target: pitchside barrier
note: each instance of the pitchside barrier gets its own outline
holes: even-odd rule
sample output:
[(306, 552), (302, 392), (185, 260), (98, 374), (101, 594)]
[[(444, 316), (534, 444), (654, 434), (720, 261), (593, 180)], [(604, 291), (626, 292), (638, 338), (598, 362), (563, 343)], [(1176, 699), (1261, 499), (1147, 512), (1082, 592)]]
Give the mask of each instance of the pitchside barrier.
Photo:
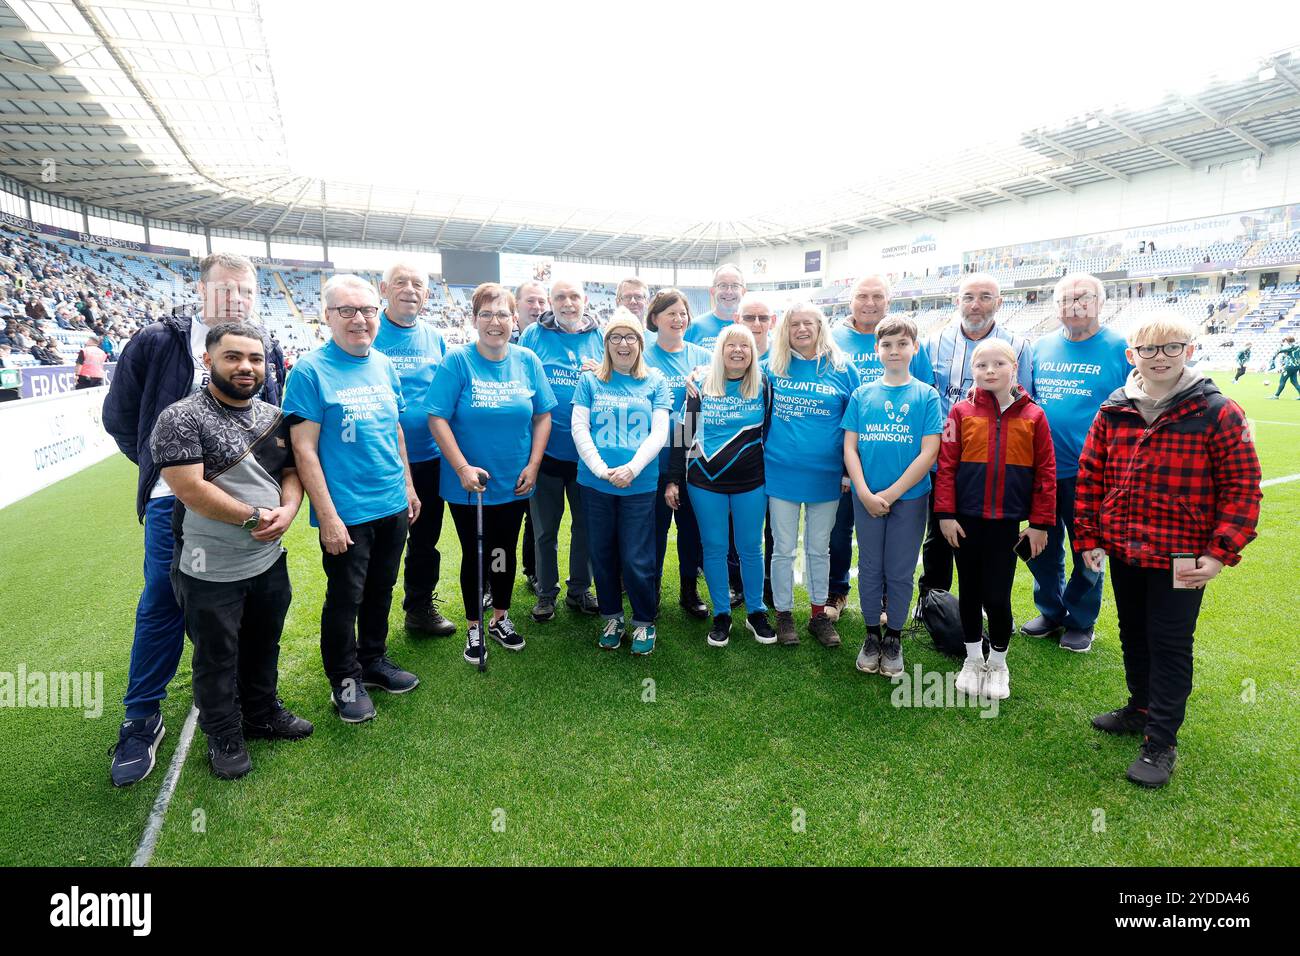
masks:
[(105, 432), (102, 422), (102, 406), (109, 388), (97, 387), (39, 398), (0, 403), (0, 507), (4, 507), (108, 457), (117, 451), (116, 443)]

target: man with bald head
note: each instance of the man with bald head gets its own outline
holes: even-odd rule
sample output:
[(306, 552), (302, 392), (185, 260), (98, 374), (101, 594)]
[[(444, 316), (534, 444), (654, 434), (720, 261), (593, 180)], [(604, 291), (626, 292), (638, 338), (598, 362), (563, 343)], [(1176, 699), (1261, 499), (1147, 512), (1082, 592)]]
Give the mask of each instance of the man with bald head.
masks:
[(374, 349), (388, 356), (399, 377), (406, 409), (401, 419), (412, 481), (422, 505), (420, 521), (410, 524), (404, 573), (405, 628), (414, 634), (448, 636), (455, 633), (455, 625), (439, 612), (436, 589), (440, 574), (440, 555), (437, 545), (443, 527), (444, 503), (439, 494), (440, 451), (429, 430), (424, 409), (426, 393), (447, 350), (443, 337), (432, 325), (418, 319), (430, 295), (427, 272), (411, 262), (396, 262), (388, 267), (380, 284), (380, 294), (387, 304), (380, 314)]
[(559, 591), (558, 566), (558, 536), (567, 497), (570, 512), (571, 530), (566, 606), (594, 616), (600, 609), (591, 589), (592, 575), (589, 563), (585, 514), (581, 501), (581, 489), (577, 482), (578, 454), (571, 432), (572, 401), (585, 360), (598, 363), (604, 356), (604, 342), (595, 316), (586, 310), (586, 298), (581, 281), (559, 277), (552, 282), (549, 310), (521, 334), (519, 346), (532, 350), (541, 361), (558, 403), (551, 413), (551, 429), (530, 506), (534, 523), (538, 600), (531, 613), (534, 621), (552, 620)]
[[(858, 370), (863, 385), (876, 381), (884, 372), (877, 350), (875, 330), (879, 322), (889, 314), (892, 290), (884, 276), (874, 274), (861, 278), (853, 288), (850, 300), (850, 314), (832, 329), (832, 338)], [(833, 620), (837, 620), (846, 607), (851, 586), (849, 571), (851, 566), (854, 529), (853, 491), (847, 486), (842, 495), (830, 541), (829, 595), (825, 613)], [(926, 350), (920, 347), (910, 362), (910, 371), (913, 378), (928, 385), (933, 385), (933, 370)]]
[(716, 268), (710, 291), (712, 310), (692, 321), (683, 338), (711, 351), (722, 329), (735, 320), (740, 302), (746, 291), (743, 276), (738, 266), (728, 263)]
[[(997, 281), (985, 273), (970, 273), (961, 278), (954, 300), (958, 313), (954, 319), (931, 335), (926, 344), (926, 351), (934, 370), (934, 384), (939, 393), (944, 419), (955, 404), (964, 399), (974, 384), (971, 362), (975, 346), (981, 341), (991, 337), (1007, 340), (1016, 354), (1018, 383), (1027, 395), (1034, 396), (1034, 360), (1032, 350), (1027, 340), (998, 325), (995, 317), (1003, 301)], [(934, 512), (934, 497), (931, 493), (929, 527), (923, 549), (923, 573), (919, 583), (920, 596), (933, 589), (952, 590), (953, 552), (940, 531)]]

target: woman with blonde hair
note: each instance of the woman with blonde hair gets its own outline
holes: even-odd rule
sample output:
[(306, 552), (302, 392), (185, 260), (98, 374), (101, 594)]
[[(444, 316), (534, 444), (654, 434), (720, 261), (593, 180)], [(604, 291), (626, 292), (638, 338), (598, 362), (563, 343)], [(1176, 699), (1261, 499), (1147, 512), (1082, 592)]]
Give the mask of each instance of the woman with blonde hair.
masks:
[(729, 519), (734, 525), (734, 537), (740, 558), (748, 629), (760, 644), (775, 644), (776, 636), (769, 623), (763, 598), (763, 526), (767, 504), (762, 447), (772, 413), (772, 388), (760, 366), (754, 336), (741, 324), (724, 327), (716, 342), (710, 367), (698, 394), (686, 399), (684, 441), (673, 449), (671, 475), (664, 494), (670, 507), (677, 507), (684, 482), (698, 520), (702, 542), (704, 574), (713, 608), (713, 626), (706, 640), (710, 646), (727, 646), (731, 624), (727, 563)]
[(800, 643), (793, 618), (793, 572), (801, 509), (805, 517), (804, 542), (811, 614), (808, 631), (825, 647), (836, 647), (842, 642), (827, 611), (830, 537), (838, 510), (844, 477), (841, 420), (860, 379), (857, 368), (835, 344), (825, 314), (809, 302), (797, 302), (787, 310), (766, 363), (773, 393), (773, 416), (764, 449), (770, 519), (773, 537), (772, 586), (779, 642), (788, 645)]
[(607, 650), (618, 649), (624, 636), (623, 593), (626, 589), (632, 609), (632, 654), (643, 655), (653, 652), (656, 638), (654, 622), (658, 612), (654, 552), (646, 546), (654, 534), (660, 453), (667, 438), (672, 395), (661, 372), (646, 365), (641, 324), (628, 309), (619, 307), (605, 328), (603, 357), (598, 370), (583, 372), (573, 399), (572, 433), (579, 456), (577, 483), (583, 488), (581, 501), (587, 518), (588, 542), (600, 613), (605, 620), (597, 646)]

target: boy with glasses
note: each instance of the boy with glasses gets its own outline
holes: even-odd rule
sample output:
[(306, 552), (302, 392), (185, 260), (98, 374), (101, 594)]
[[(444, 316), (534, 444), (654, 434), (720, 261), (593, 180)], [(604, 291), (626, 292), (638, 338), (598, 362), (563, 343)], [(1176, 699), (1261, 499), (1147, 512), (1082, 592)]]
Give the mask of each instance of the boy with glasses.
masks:
[(1259, 462), (1243, 411), (1210, 381), (1186, 366), (1194, 351), (1192, 328), (1174, 313), (1151, 318), (1130, 334), (1127, 356), (1134, 369), (1125, 384), (1105, 401), (1091, 427), (1079, 462), (1073, 546), (1091, 570), (1100, 573), (1109, 554), (1129, 698), (1125, 706), (1093, 718), (1093, 727), (1108, 733), (1143, 735), (1139, 753), (1126, 772), (1129, 780), (1149, 788), (1167, 784), (1175, 765), (1177, 736), (1192, 686), (1194, 632), (1205, 585), (1227, 565), (1238, 564), (1242, 549), (1255, 537), (1261, 499)]

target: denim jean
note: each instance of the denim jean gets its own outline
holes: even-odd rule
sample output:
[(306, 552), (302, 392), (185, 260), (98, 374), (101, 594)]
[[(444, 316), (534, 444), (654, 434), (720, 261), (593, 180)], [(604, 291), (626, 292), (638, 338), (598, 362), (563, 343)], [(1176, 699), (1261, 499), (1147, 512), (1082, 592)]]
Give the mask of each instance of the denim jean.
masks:
[(600, 613), (606, 620), (623, 615), (623, 591), (626, 590), (631, 607), (633, 627), (653, 625), (659, 599), (655, 587), (654, 556), (648, 545), (655, 523), (655, 492), (617, 496), (584, 486), (581, 500), (587, 516), (588, 542)]
[(799, 517), (802, 508), (805, 517), (804, 546), (807, 587), (811, 605), (824, 605), (828, 598), (829, 572), (829, 542), (838, 511), (839, 501), (800, 503), (769, 497), (769, 521), (773, 537), (773, 547), (771, 571), (773, 602), (776, 611), (789, 611), (793, 609), (793, 565), (798, 543)]
[(728, 517), (734, 519), (736, 546), (740, 558), (745, 604), (749, 612), (766, 610), (763, 600), (763, 530), (767, 507), (766, 487), (762, 485), (744, 493), (726, 494), (711, 491), (689, 484), (688, 489), (700, 528), (704, 559), (704, 571), (714, 615), (730, 613), (729, 585), (727, 567), (728, 537)]
[(158, 712), (168, 685), (175, 675), (184, 646), (185, 632), (184, 617), (175, 595), (170, 575), (175, 545), (173, 534), (173, 510), (176, 500), (172, 495), (151, 499), (146, 505), (144, 529), (144, 587), (138, 603), (128, 676), (127, 690), (124, 700), (127, 719), (147, 718)]
[(1048, 534), (1047, 543), (1042, 552), (1027, 564), (1034, 578), (1034, 600), (1039, 612), (1053, 624), (1085, 631), (1092, 629), (1099, 614), (1103, 594), (1104, 572), (1095, 572), (1088, 568), (1081, 555), (1069, 548), (1074, 560), (1068, 583), (1065, 574), (1065, 555), (1067, 534), (1072, 543), (1076, 482), (1075, 476), (1057, 481), (1057, 523)]

